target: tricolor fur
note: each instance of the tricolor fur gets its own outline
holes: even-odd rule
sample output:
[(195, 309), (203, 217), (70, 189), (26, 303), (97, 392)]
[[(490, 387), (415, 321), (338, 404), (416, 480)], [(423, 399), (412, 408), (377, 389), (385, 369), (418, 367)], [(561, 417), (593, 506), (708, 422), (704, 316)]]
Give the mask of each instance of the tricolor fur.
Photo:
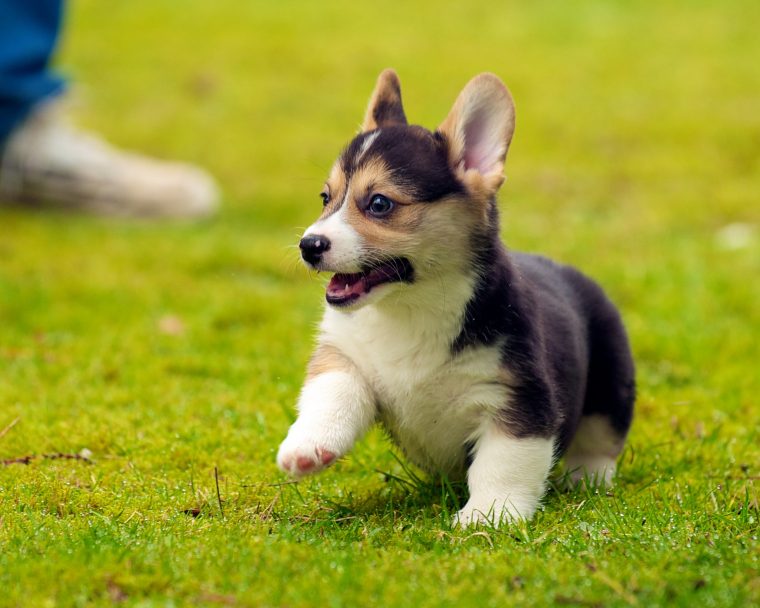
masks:
[(487, 519), (495, 523), (532, 516), (540, 502), (552, 464), (565, 453), (570, 478), (609, 483), (631, 421), (634, 401), (634, 369), (625, 332), (616, 310), (596, 284), (574, 269), (540, 257), (506, 252), (500, 240), (496, 194), (503, 181), (503, 167), (514, 129), (514, 108), (510, 94), (497, 77), (485, 73), (473, 79), (461, 93), (447, 118), (435, 132), (407, 124), (396, 74), (388, 69), (380, 75), (359, 135), (349, 144), (334, 165), (323, 190), (324, 210), (301, 240), (302, 255), (310, 268), (335, 273), (327, 288), (327, 306), (298, 406), (299, 415), (279, 450), (278, 465), (294, 476), (316, 472), (343, 456), (375, 421), (381, 422), (411, 461), (426, 470), (466, 478), (471, 496), (457, 518), (462, 525)]

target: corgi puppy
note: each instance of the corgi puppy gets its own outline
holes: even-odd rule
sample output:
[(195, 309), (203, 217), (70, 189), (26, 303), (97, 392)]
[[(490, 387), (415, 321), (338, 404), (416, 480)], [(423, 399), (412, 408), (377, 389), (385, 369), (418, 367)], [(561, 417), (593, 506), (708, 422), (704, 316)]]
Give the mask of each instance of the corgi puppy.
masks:
[(500, 239), (496, 195), (504, 179), (503, 170), (515, 123), (512, 96), (496, 76), (482, 73), (467, 84), (436, 132), (407, 123), (396, 73), (388, 69), (380, 75), (359, 133), (347, 146), (333, 166), (322, 191), (323, 212), (299, 242), (302, 257), (308, 268), (334, 273), (326, 288), (326, 306), (316, 347), (298, 403), (298, 415), (276, 455), (279, 468), (295, 477), (316, 473), (345, 455), (374, 422), (379, 421), (411, 461), (428, 472), (466, 479), (470, 497), (455, 521), (462, 526), (486, 520), (495, 525), (535, 515), (555, 461), (563, 456), (569, 479), (609, 484), (632, 419), (635, 392), (633, 359), (619, 313), (597, 284), (573, 268), (533, 255), (507, 252)]

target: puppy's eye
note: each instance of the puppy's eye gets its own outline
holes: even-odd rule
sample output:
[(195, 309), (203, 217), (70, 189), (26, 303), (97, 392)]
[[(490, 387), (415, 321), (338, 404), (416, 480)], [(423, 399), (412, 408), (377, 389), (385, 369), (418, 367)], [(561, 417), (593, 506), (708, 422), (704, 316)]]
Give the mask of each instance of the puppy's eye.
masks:
[(325, 206), (329, 203), (330, 199), (330, 196), (328, 192), (322, 192), (321, 191), (320, 196), (321, 197), (323, 202), (323, 206)]
[(375, 217), (383, 217), (389, 214), (394, 207), (394, 203), (391, 200), (384, 196), (379, 194), (372, 195), (372, 197), (367, 208), (368, 213)]

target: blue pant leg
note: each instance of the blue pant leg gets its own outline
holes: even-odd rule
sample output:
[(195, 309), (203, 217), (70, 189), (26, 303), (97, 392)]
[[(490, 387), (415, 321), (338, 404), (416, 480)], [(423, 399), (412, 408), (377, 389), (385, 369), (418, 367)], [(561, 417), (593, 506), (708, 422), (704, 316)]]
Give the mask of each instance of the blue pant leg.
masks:
[(63, 0), (0, 0), (0, 145), (10, 133), (26, 116), (37, 103), (64, 90), (64, 79), (50, 71), (49, 65), (59, 32), (63, 9)]

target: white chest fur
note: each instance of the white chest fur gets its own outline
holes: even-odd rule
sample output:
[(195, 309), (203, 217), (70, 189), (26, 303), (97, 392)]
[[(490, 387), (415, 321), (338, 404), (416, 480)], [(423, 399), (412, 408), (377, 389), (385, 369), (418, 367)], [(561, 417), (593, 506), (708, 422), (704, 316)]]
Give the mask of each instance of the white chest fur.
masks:
[(467, 443), (478, 431), (485, 419), (507, 405), (508, 393), (500, 360), (500, 345), (468, 349), (457, 355), (451, 354), (451, 343), (458, 333), (468, 290), (462, 288), (460, 298), (449, 298), (449, 307), (440, 307), (439, 314), (431, 314), (427, 307), (397, 305), (385, 308), (369, 306), (350, 313), (327, 309), (322, 325), (322, 340), (336, 346), (352, 360), (374, 393), (379, 418), (410, 459), (424, 469), (457, 475), (463, 473)]

